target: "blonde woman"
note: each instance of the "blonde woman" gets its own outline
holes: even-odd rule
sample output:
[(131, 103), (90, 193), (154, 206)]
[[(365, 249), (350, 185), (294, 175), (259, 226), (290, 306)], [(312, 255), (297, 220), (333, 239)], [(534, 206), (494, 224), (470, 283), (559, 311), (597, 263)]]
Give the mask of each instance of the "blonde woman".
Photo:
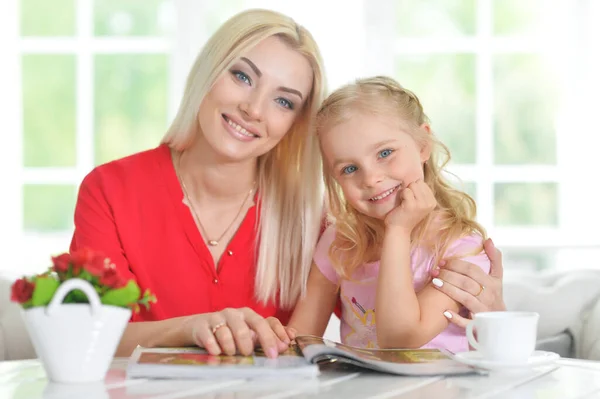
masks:
[[(192, 67), (178, 113), (159, 147), (96, 167), (82, 182), (75, 212), (75, 228), (71, 250), (86, 246), (105, 252), (119, 269), (156, 294), (158, 300), (151, 309), (134, 316), (123, 336), (116, 354), (127, 357), (136, 346), (175, 346), (198, 345), (215, 354), (250, 353), (257, 342), (274, 358), (290, 341), (282, 326), (304, 289), (321, 226), (323, 197), (321, 161), (312, 123), (326, 92), (323, 66), (319, 49), (308, 31), (288, 17), (272, 11), (250, 10), (231, 17), (207, 42)], [(485, 309), (501, 304), (500, 300), (480, 304)], [(458, 281), (471, 281), (468, 274), (456, 274)]]

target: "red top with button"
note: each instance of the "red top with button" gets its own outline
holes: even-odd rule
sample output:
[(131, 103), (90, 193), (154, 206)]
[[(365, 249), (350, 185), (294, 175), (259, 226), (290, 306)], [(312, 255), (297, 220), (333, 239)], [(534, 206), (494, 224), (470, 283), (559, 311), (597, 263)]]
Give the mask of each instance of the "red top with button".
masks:
[(132, 317), (132, 321), (151, 321), (193, 314), (218, 311), (228, 307), (249, 307), (265, 317), (276, 316), (285, 324), (289, 318), (289, 312), (280, 310), (276, 304), (263, 305), (256, 300), (254, 294), (256, 229), (258, 218), (256, 206), (250, 208), (238, 230), (226, 249), (216, 269), (211, 255), (197, 228), (189, 209), (182, 201), (183, 194), (172, 163), (168, 145), (162, 145), (157, 148), (114, 161), (97, 167), (85, 177), (81, 185), (75, 211), (75, 229), (70, 250), (86, 247), (100, 251), (110, 258), (119, 270), (127, 276), (136, 278), (142, 290), (149, 288), (158, 298), (149, 311), (143, 310)]

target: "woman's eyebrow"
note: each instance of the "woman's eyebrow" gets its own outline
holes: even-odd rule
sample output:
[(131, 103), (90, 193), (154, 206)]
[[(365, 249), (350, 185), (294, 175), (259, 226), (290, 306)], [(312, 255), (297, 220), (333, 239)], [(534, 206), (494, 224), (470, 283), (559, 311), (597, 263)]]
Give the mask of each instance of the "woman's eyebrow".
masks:
[(245, 61), (250, 67), (258, 77), (262, 77), (262, 73), (259, 69), (252, 61), (245, 57), (241, 57), (241, 60)]
[[(249, 59), (245, 57), (241, 57), (240, 59), (248, 64), (253, 71), (259, 78), (262, 77), (262, 73), (258, 67)], [(281, 86), (277, 88), (279, 89), (278, 90), (286, 92), (297, 95), (302, 101), (303, 97), (303, 96), (301, 92), (295, 89), (287, 87)]]
[(303, 99), (303, 97), (300, 91), (291, 88), (280, 86), (278, 89), (278, 90), (286, 92), (297, 95), (300, 99)]

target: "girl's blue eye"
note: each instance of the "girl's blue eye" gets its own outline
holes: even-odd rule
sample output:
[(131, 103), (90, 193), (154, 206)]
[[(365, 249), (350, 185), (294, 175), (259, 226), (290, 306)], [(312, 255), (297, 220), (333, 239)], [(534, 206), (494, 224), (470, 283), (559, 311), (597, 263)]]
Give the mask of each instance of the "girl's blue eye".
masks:
[(278, 104), (282, 106), (291, 110), (294, 109), (294, 104), (290, 101), (284, 98), (278, 98), (276, 101)]
[(342, 170), (342, 174), (350, 174), (356, 171), (357, 169), (357, 167), (353, 165), (351, 165), (344, 167)]
[(247, 84), (251, 84), (251, 80), (250, 79), (244, 72), (238, 71), (232, 71), (232, 74), (239, 80)]
[(389, 149), (384, 149), (386, 150), (382, 150), (379, 154), (379, 158), (385, 158), (392, 154), (393, 150)]

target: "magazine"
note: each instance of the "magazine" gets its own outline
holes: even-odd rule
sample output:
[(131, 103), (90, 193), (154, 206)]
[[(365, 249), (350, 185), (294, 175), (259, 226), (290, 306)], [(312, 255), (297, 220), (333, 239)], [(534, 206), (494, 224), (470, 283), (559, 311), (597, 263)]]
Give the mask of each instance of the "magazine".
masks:
[(214, 356), (199, 348), (149, 348), (137, 347), (130, 358), (127, 368), (127, 377), (132, 378), (211, 378), (220, 377), (237, 378), (290, 377), (311, 378), (320, 375), (319, 367), (341, 365), (393, 374), (411, 376), (423, 376), (468, 374), (480, 372), (471, 367), (453, 359), (453, 354), (445, 350), (433, 349), (365, 349), (348, 346), (315, 336), (298, 336), (290, 348), (275, 359), (267, 358), (259, 347), (251, 356), (238, 355), (230, 356), (224, 355)]
[(209, 378), (224, 377), (233, 378), (278, 377), (283, 376), (305, 378), (311, 378), (319, 375), (319, 365), (309, 363), (304, 357), (298, 355), (296, 349), (292, 347), (274, 359), (268, 358), (260, 350), (250, 356), (236, 355), (210, 355), (204, 349), (187, 347), (183, 348), (146, 348), (138, 346), (131, 356), (127, 366), (127, 378), (177, 378), (181, 379), (192, 378)]
[(303, 357), (312, 363), (321, 364), (338, 362), (366, 369), (387, 373), (401, 375), (414, 376), (454, 375), (480, 373), (480, 371), (455, 360), (451, 352), (439, 349), (368, 349), (358, 348), (334, 342), (320, 337), (304, 335), (296, 338), (296, 344)]

